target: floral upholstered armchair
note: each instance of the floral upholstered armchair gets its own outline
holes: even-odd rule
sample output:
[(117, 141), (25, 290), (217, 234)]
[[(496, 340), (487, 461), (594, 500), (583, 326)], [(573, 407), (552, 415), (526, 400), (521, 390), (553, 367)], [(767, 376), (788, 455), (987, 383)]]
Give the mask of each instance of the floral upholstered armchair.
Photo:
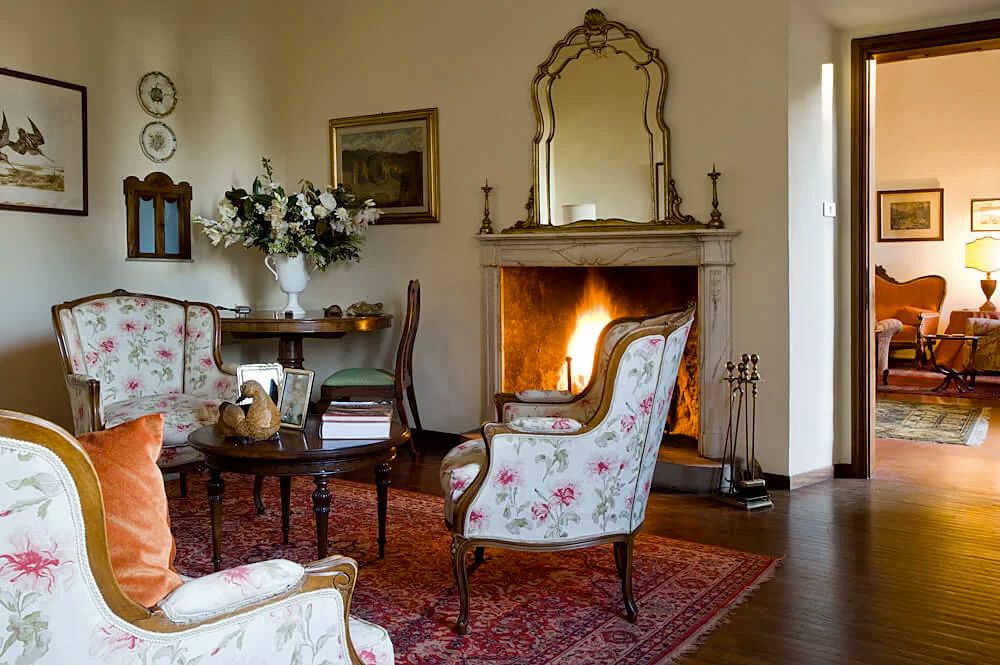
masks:
[[(442, 463), (441, 478), (445, 496), (445, 520), (453, 535), (453, 566), (460, 597), (459, 634), (467, 631), (469, 603), (466, 555), (471, 547), (481, 562), (484, 546), (536, 550), (563, 550), (612, 542), (628, 619), (635, 622), (638, 610), (632, 592), (631, 576), (634, 539), (643, 521), (654, 468), (678, 372), (694, 316), (694, 306), (646, 320), (617, 320), (606, 326), (599, 344), (597, 370), (588, 390), (571, 401), (555, 402), (497, 401), (508, 422), (483, 425), (483, 439), (466, 441), (447, 454)], [(553, 399), (561, 396), (542, 394), (542, 398)], [(600, 357), (607, 348), (607, 361)]]
[(236, 385), (235, 370), (222, 364), (220, 352), (220, 326), (218, 311), (211, 304), (185, 301), (118, 290), (111, 293), (92, 296), (52, 306), (53, 323), (64, 363), (75, 431), (77, 435), (114, 426), (150, 413), (164, 413), (163, 452), (158, 463), (165, 471), (182, 471), (201, 462), (201, 455), (187, 445), (187, 435), (199, 426), (215, 423), (219, 402), (235, 397)]
[(95, 470), (80, 444), (61, 428), (38, 418), (0, 410), (0, 504), (4, 508), (0, 528), (0, 619), (9, 629), (2, 650), (6, 662), (30, 665), (37, 663), (73, 663), (101, 665), (163, 665), (251, 663), (259, 664), (318, 663), (361, 665), (392, 665), (394, 656), (389, 636), (381, 627), (348, 616), (349, 604), (358, 569), (353, 559), (335, 556), (304, 566), (285, 560), (266, 561), (223, 571), (184, 583), (154, 608), (145, 608), (128, 599), (117, 583), (110, 563), (101, 492)]

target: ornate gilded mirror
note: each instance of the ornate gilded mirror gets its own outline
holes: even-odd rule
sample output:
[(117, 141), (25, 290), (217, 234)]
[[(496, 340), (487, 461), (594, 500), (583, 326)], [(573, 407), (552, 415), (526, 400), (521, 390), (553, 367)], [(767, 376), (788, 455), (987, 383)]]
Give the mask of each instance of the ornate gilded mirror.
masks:
[(516, 225), (516, 230), (547, 229), (572, 224), (577, 227), (630, 227), (647, 224), (702, 225), (691, 216), (682, 214), (670, 174), (669, 132), (663, 117), (668, 72), (656, 49), (647, 45), (639, 34), (618, 22), (607, 20), (602, 12), (593, 8), (585, 14), (584, 24), (573, 29), (554, 47), (548, 59), (540, 65), (531, 86), (538, 128), (534, 139), (534, 188), (528, 219)]

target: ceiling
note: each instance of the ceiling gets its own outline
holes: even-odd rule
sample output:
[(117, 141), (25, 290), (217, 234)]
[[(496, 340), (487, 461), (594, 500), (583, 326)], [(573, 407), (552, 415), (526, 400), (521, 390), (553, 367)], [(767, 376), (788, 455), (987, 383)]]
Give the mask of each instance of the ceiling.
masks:
[(994, 12), (1000, 15), (1000, 0), (799, 0), (804, 6), (811, 7), (813, 11), (840, 30), (852, 30), (930, 22), (936, 19), (954, 19), (954, 17), (968, 17), (972, 20)]

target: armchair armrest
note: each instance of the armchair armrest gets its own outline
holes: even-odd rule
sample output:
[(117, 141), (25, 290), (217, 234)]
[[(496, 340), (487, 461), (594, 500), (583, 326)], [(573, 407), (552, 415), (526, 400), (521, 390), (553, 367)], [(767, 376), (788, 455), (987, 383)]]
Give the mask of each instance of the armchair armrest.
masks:
[(74, 425), (75, 434), (79, 435), (103, 429), (104, 425), (104, 415), (99, 380), (90, 376), (79, 374), (67, 374), (66, 381)]
[(227, 614), (286, 592), (301, 581), (306, 572), (301, 565), (285, 560), (277, 559), (235, 567), (186, 582), (161, 601), (159, 607), (170, 621), (176, 624), (188, 624)]
[[(589, 419), (589, 410), (592, 405), (593, 400), (585, 395), (573, 395), (564, 391), (544, 391), (538, 390), (519, 393), (497, 393), (493, 399), (497, 410), (496, 417), (497, 422), (508, 422), (516, 418), (528, 417), (557, 418), (568, 418), (583, 422)], [(525, 400), (520, 397), (527, 394), (541, 395), (542, 399), (530, 401)]]
[(563, 403), (571, 401), (575, 396), (571, 391), (555, 390), (525, 390), (514, 393), (517, 400), (521, 402), (550, 403)]
[(237, 365), (232, 363), (223, 363), (220, 367), (221, 372), (233, 376), (237, 376)]
[(507, 425), (513, 430), (518, 432), (554, 434), (576, 432), (580, 430), (582, 426), (580, 422), (571, 418), (561, 417), (518, 417), (511, 420)]

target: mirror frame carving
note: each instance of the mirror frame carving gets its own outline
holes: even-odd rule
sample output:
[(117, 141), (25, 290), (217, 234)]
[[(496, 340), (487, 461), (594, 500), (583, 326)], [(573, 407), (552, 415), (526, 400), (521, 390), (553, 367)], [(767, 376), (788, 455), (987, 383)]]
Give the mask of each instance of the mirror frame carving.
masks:
[[(547, 60), (538, 66), (538, 71), (532, 82), (532, 99), (537, 126), (533, 142), (533, 183), (526, 206), (527, 218), (502, 232), (519, 232), (573, 230), (633, 230), (640, 231), (663, 226), (701, 228), (709, 226), (681, 211), (681, 201), (670, 168), (669, 130), (663, 118), (668, 78), (666, 65), (658, 54), (658, 49), (650, 47), (637, 32), (616, 21), (609, 21), (599, 9), (590, 9), (585, 15), (583, 24), (571, 29), (563, 39), (555, 44)], [(653, 219), (648, 221), (633, 221), (615, 218), (579, 221), (562, 225), (552, 225), (551, 220), (541, 221), (549, 215), (550, 153), (555, 130), (555, 112), (552, 102), (552, 86), (568, 65), (587, 51), (600, 55), (606, 48), (631, 59), (637, 68), (644, 72), (646, 81), (645, 100), (645, 128), (650, 138), (651, 190)], [(613, 42), (630, 39), (637, 48), (635, 53), (620, 49)], [(642, 59), (636, 58), (636, 53), (642, 53)]]

